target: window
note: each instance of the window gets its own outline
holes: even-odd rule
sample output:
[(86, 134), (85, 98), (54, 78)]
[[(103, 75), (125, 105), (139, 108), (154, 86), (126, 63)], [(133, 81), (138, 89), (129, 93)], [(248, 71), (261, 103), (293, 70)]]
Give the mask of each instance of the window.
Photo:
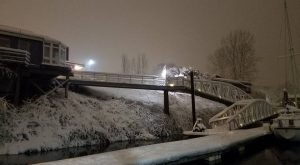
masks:
[(51, 44), (49, 43), (44, 43), (44, 50), (43, 59), (43, 63), (50, 64), (51, 63), (51, 59), (50, 54), (51, 54), (51, 50), (50, 47), (51, 49)]
[(43, 63), (48, 64), (50, 64), (50, 59), (48, 59), (44, 58), (43, 61)]
[(59, 48), (58, 47), (54, 47), (54, 46), (53, 44), (52, 51), (52, 64), (59, 64)]
[(44, 46), (44, 58), (49, 58), (50, 60), (50, 47)]
[(66, 59), (67, 53), (67, 48), (61, 45), (52, 43), (45, 42), (44, 45), (43, 63), (46, 64), (61, 65), (65, 66)]
[(60, 59), (60, 63), (61, 65), (65, 65), (66, 59), (66, 48), (62, 46), (61, 47), (60, 54), (61, 52), (60, 56), (61, 54)]

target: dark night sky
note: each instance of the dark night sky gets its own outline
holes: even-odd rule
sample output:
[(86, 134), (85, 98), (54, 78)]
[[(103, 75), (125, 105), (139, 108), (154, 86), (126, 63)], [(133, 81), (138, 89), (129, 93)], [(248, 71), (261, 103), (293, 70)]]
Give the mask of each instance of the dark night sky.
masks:
[[(149, 62), (148, 70), (150, 74), (153, 67), (162, 62), (194, 67), (204, 72), (208, 71), (207, 58), (219, 45), (220, 39), (232, 30), (239, 29), (245, 29), (255, 34), (255, 45), (256, 53), (261, 59), (258, 67), (259, 71), (256, 83), (263, 85), (274, 85), (283, 81), (281, 72), (282, 68), (281, 63), (277, 58), (281, 53), (279, 48), (280, 44), (280, 31), (283, 20), (283, 0), (25, 0), (0, 0), (0, 24), (21, 28), (47, 35), (62, 41), (70, 47), (71, 61), (83, 63), (90, 58), (96, 59), (97, 65), (96, 70), (107, 72), (121, 72), (121, 56), (124, 52), (130, 56), (136, 56), (140, 54), (145, 54)], [(288, 0), (289, 10), (292, 20), (296, 52), (300, 52), (300, 0)], [(297, 57), (298, 63), (300, 62), (300, 57)]]

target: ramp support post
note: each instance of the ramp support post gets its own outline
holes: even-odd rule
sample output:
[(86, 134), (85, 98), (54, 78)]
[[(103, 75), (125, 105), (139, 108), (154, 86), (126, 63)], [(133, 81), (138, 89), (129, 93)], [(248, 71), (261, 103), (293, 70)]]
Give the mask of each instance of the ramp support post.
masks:
[(192, 112), (193, 126), (196, 121), (195, 103), (195, 96), (194, 81), (194, 71), (192, 71), (194, 70), (190, 71), (191, 88), (191, 94), (192, 108)]
[(169, 115), (169, 101), (168, 90), (164, 90), (164, 113), (168, 115)]
[(14, 100), (14, 104), (16, 105), (19, 105), (20, 101), (21, 84), (22, 74), (19, 66), (18, 65), (17, 72), (16, 84), (15, 89)]
[(69, 75), (67, 75), (66, 78), (67, 81), (65, 87), (65, 98), (68, 98), (69, 82), (68, 79), (69, 81)]

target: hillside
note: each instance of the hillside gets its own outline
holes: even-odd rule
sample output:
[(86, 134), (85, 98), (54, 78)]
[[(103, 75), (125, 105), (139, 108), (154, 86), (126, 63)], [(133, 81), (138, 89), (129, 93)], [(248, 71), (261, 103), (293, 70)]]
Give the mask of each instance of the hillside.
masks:
[[(64, 98), (63, 90), (46, 97), (41, 97), (37, 100), (33, 102), (27, 102), (20, 109), (13, 108), (6, 110), (2, 108), (0, 112), (0, 119), (2, 124), (0, 127), (0, 154), (14, 154), (31, 151), (44, 151), (68, 147), (101, 144), (106, 145), (117, 141), (138, 140), (150, 140), (165, 136), (170, 136), (181, 133), (184, 130), (192, 129), (192, 119), (190, 101), (190, 95), (179, 93), (170, 93), (170, 116), (163, 114), (163, 93), (156, 91), (133, 90), (123, 89), (95, 88), (89, 88), (80, 94), (70, 91), (68, 99)], [(202, 117), (206, 123), (210, 117), (225, 107), (225, 106), (196, 96), (196, 110), (197, 116)]]

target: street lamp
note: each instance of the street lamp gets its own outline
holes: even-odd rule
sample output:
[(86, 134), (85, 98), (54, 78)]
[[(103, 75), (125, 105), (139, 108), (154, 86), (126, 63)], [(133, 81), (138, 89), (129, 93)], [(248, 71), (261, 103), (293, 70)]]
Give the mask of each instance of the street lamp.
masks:
[(95, 66), (95, 61), (93, 59), (89, 59), (86, 65), (88, 69), (89, 67), (89, 70), (93, 70), (91, 69), (94, 64)]

